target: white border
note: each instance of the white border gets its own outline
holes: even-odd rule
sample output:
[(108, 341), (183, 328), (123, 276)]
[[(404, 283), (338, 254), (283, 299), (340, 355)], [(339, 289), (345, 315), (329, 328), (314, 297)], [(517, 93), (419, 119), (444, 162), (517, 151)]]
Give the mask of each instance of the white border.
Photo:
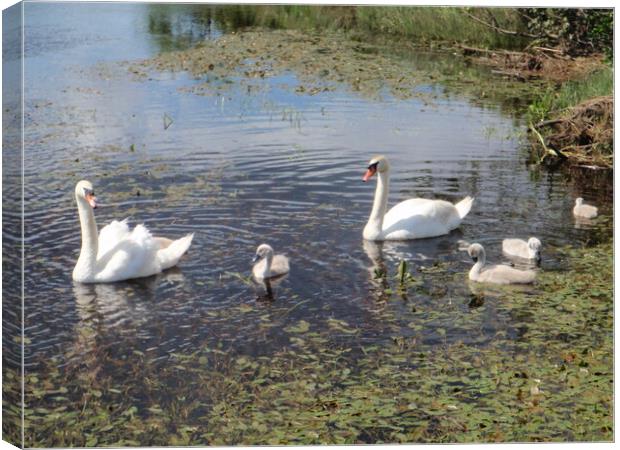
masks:
[[(336, 1), (322, 0), (291, 1), (279, 0), (264, 1), (254, 0), (186, 0), (182, 1), (174, 0), (119, 0), (115, 1), (104, 1), (100, 3), (191, 3), (234, 4), (296, 4), (371, 5), (383, 6), (394, 5), (442, 6), (477, 6), (512, 7), (574, 7), (597, 8), (615, 8), (615, 1), (592, 0), (588, 1), (563, 0), (549, 0), (539, 3), (532, 1), (514, 1), (488, 0), (475, 3), (467, 0), (453, 0), (449, 1), (433, 0), (340, 0)], [(548, 443), (542, 444), (526, 443), (523, 444), (432, 444), (434, 448), (447, 449), (453, 445), (466, 445), (474, 448), (492, 445), (494, 449), (502, 449), (520, 450), (537, 445), (554, 446), (561, 446), (563, 450), (593, 448), (598, 449), (615, 447), (614, 443)], [(615, 308), (615, 287), (618, 275), (615, 257), (620, 246), (616, 241), (615, 227), (616, 223), (617, 199), (614, 195), (614, 411), (614, 439), (619, 428), (620, 418), (616, 408), (618, 404), (615, 386), (617, 370), (617, 363), (616, 352), (618, 348), (616, 338), (616, 328), (619, 323)], [(24, 137), (24, 115), (22, 114), (22, 268), (22, 324), (24, 319), (24, 224), (23, 220), (24, 208)], [(414, 445), (397, 445), (387, 445), (373, 446), (373, 448), (385, 448), (394, 447), (411, 450), (422, 444)], [(14, 0), (0, 0), (0, 9), (5, 9), (18, 3)], [(317, 448), (328, 448), (333, 446), (290, 446), (286, 448), (303, 450)], [(24, 381), (24, 327), (22, 326), (22, 384)], [(22, 113), (24, 110), (24, 61), (22, 57)], [(614, 26), (614, 54), (618, 44), (618, 27)], [(0, 441), (0, 450), (16, 448), (5, 441)], [(62, 0), (66, 2), (85, 3), (95, 1), (89, 0)], [(339, 449), (359, 449), (361, 446), (338, 446)], [(233, 447), (236, 449), (253, 450), (258, 447)], [(24, 390), (22, 385), (22, 422), (23, 420)], [(614, 174), (614, 194), (618, 185), (615, 172)], [(24, 52), (23, 27), (22, 29), (22, 56)], [(614, 121), (614, 140), (618, 136)], [(25, 441), (24, 431), (22, 427), (22, 446)], [(24, 6), (22, 2), (22, 26), (24, 18)], [(24, 3), (39, 2), (38, 0), (25, 0)], [(2, 34), (2, 24), (0, 20), (0, 41)], [(148, 447), (170, 449), (179, 447)], [(614, 114), (618, 114), (616, 102), (614, 108)], [(614, 83), (615, 87), (618, 74), (614, 72), (615, 78)], [(0, 201), (1, 199), (1, 177), (0, 179)], [(222, 447), (207, 447), (216, 449)], [(0, 70), (0, 82), (2, 77)], [(614, 23), (616, 18), (614, 13)]]

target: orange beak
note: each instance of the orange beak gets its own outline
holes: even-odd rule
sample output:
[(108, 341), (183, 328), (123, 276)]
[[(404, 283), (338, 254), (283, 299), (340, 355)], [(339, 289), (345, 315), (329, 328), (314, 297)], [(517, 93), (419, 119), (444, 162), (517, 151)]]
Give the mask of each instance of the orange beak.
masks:
[(368, 168), (364, 176), (363, 177), (363, 181), (365, 182), (373, 176), (376, 172), (376, 167), (371, 167), (369, 168)]
[(86, 197), (87, 200), (90, 205), (93, 209), (96, 209), (97, 207), (96, 198), (94, 195), (90, 194), (89, 193)]

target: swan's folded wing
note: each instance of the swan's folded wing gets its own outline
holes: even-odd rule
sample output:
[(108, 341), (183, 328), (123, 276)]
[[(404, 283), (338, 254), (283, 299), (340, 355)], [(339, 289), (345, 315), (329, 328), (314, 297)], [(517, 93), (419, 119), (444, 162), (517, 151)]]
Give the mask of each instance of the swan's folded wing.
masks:
[(436, 220), (442, 223), (447, 223), (452, 219), (456, 212), (454, 205), (448, 202), (441, 200), (434, 200), (419, 198), (413, 198), (401, 202), (392, 207), (384, 216), (384, 229), (391, 224), (416, 216), (422, 219)]
[(142, 225), (138, 225), (121, 241), (116, 244), (114, 248), (110, 250), (111, 254), (109, 255), (104, 267), (102, 267), (97, 275), (97, 281), (110, 282), (119, 280), (149, 276), (161, 272), (161, 267), (157, 260), (156, 254), (158, 246), (149, 231)]
[(290, 269), (289, 264), (289, 258), (284, 255), (278, 254), (280, 255), (275, 255), (271, 268), (272, 275), (281, 275), (289, 272)]
[(528, 284), (534, 282), (536, 277), (536, 272), (529, 270), (519, 270), (509, 266), (503, 265), (492, 265), (482, 272), (481, 281), (486, 281), (501, 284)]
[(451, 203), (440, 200), (431, 200), (418, 198), (414, 198), (399, 203), (393, 207), (385, 214), (383, 224), (383, 230), (384, 234), (387, 239), (413, 239), (436, 236), (447, 233), (458, 225), (459, 219), (457, 210)]
[(131, 234), (127, 222), (128, 218), (121, 221), (113, 221), (100, 230), (98, 240), (98, 251), (97, 258), (101, 259), (120, 242), (125, 239)]

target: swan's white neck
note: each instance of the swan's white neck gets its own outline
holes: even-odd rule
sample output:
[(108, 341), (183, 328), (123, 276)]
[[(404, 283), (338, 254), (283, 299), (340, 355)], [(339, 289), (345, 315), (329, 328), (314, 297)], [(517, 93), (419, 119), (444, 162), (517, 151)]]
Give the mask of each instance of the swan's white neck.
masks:
[(472, 280), (477, 280), (479, 276), (486, 261), (486, 256), (484, 251), (481, 251), (478, 256), (478, 260), (477, 261), (471, 269), (469, 273), (469, 278)]
[(363, 235), (364, 239), (371, 240), (380, 240), (382, 233), (382, 228), (384, 216), (387, 208), (387, 199), (389, 191), (389, 177), (387, 169), (385, 172), (378, 172), (377, 184), (375, 194), (372, 210), (368, 221), (364, 229)]
[(94, 276), (96, 272), (96, 261), (98, 249), (98, 232), (93, 210), (86, 200), (81, 197), (76, 196), (80, 221), (81, 229), (82, 244), (80, 254), (73, 273), (74, 279), (81, 280), (88, 280)]

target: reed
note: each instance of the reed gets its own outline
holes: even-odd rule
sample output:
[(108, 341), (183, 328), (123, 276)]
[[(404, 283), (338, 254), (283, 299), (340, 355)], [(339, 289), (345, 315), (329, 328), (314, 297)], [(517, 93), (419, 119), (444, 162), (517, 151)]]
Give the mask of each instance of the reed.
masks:
[[(439, 41), (451, 43), (456, 42), (491, 48), (519, 48), (526, 44), (521, 38), (501, 34), (488, 27), (474, 21), (467, 14), (469, 9), (456, 7), (371, 6), (321, 6), (299, 5), (265, 6), (236, 5), (213, 8), (212, 12), (217, 20), (226, 28), (237, 28), (247, 26), (256, 26), (272, 28), (287, 28), (321, 30), (337, 30), (374, 35), (386, 35), (406, 38), (421, 44)], [(506, 28), (519, 29), (522, 23), (516, 10), (508, 8), (478, 8), (476, 12), (481, 12)]]
[(553, 116), (560, 114), (569, 108), (577, 105), (586, 100), (598, 97), (610, 95), (613, 93), (613, 69), (609, 66), (605, 66), (600, 69), (589, 74), (585, 78), (578, 80), (573, 80), (563, 83), (559, 89), (550, 86), (542, 95), (530, 105), (528, 113), (530, 121), (534, 124), (548, 119)]

